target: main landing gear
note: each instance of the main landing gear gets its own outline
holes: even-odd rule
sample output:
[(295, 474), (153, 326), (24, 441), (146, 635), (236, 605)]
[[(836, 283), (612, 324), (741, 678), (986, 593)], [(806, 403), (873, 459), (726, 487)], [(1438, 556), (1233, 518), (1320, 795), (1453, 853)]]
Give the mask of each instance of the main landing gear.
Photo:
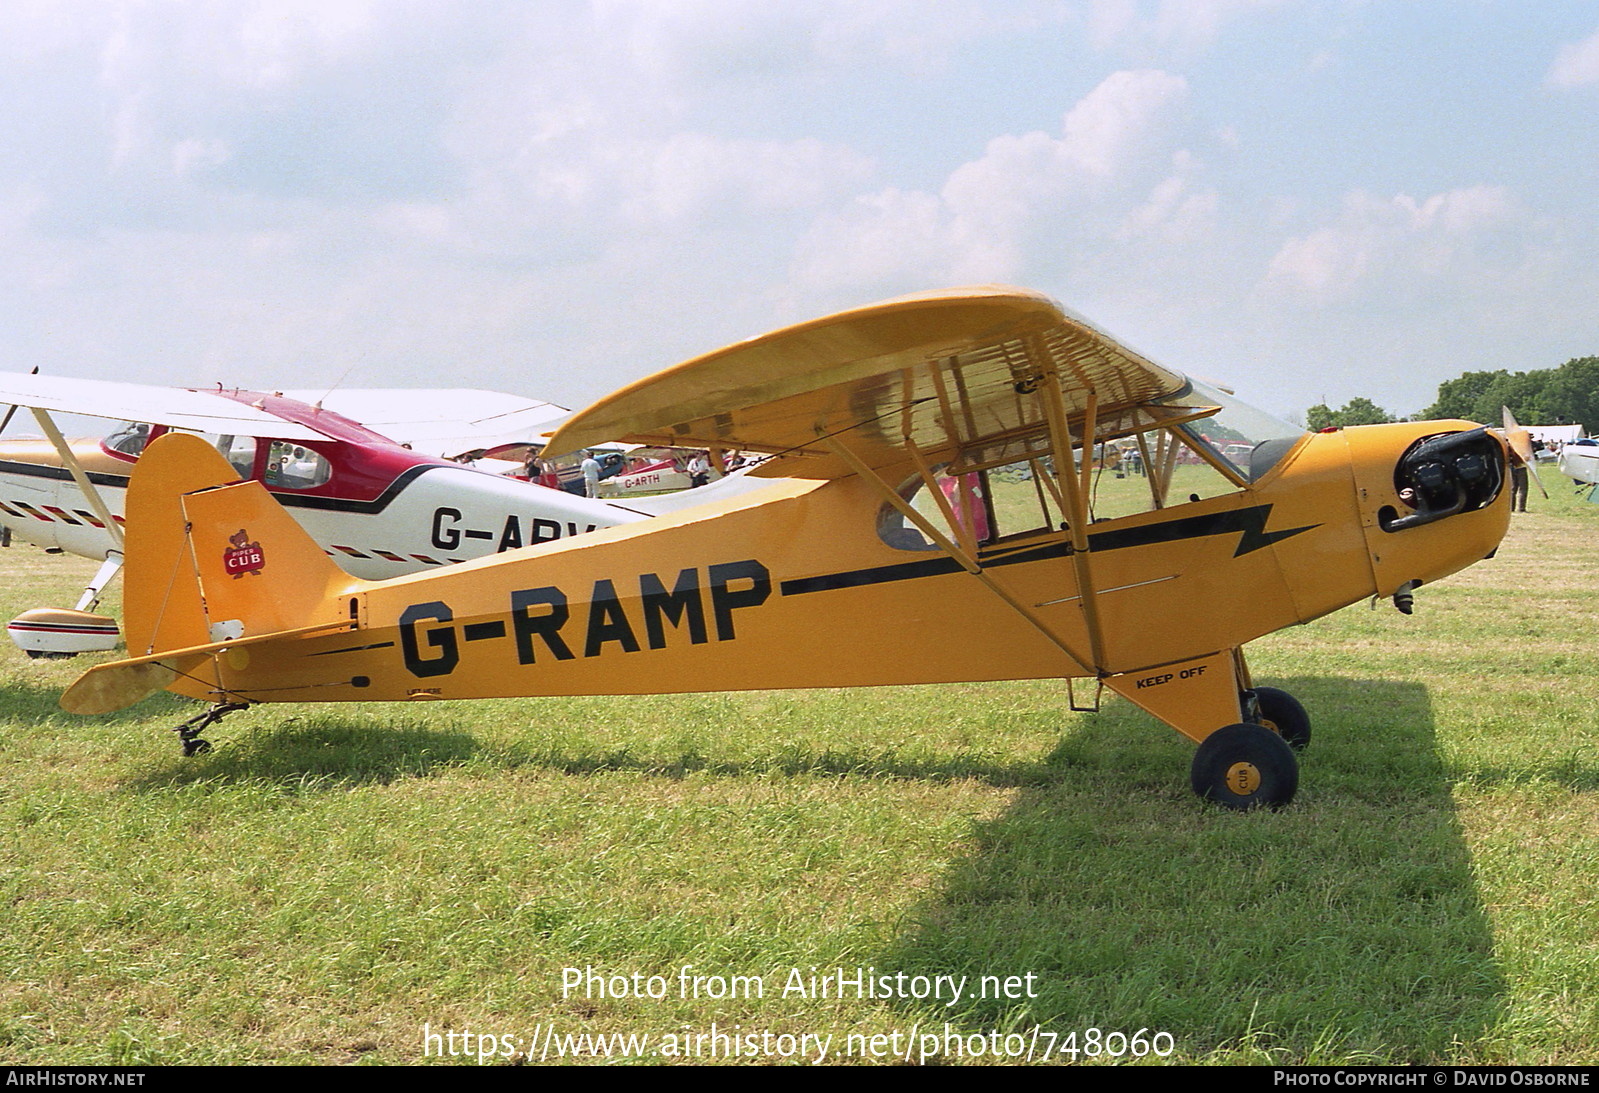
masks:
[(1289, 694), (1274, 688), (1260, 687), (1244, 693), (1242, 707), (1248, 722), (1225, 726), (1212, 732), (1199, 744), (1191, 768), (1191, 786), (1196, 794), (1229, 809), (1281, 808), (1294, 798), (1298, 783), (1298, 763), (1294, 751), (1303, 749), (1310, 740), (1310, 720), (1300, 703)]
[(220, 703), (212, 706), (174, 728), (179, 737), (184, 755), (190, 757), (210, 751), (212, 746), (209, 741), (200, 738), (200, 733), (229, 714), (247, 708), (248, 703), (237, 702), (235, 703)]

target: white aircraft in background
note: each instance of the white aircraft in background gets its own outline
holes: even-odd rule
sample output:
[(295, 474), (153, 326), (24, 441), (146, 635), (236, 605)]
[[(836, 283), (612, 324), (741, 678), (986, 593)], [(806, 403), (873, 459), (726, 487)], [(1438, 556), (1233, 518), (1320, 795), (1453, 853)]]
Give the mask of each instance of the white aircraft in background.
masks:
[[(244, 479), (260, 481), (344, 570), (366, 580), (392, 577), (647, 518), (692, 502), (668, 497), (631, 499), (623, 506), (464, 467), (442, 456), (538, 439), (567, 411), (553, 404), (482, 391), (348, 391), (324, 397), (319, 405), (282, 394), (228, 389), (178, 389), (0, 372), (0, 403), (30, 408), (48, 440), (0, 440), (0, 524), (15, 538), (104, 562), (73, 610), (42, 608), (25, 612), (7, 626), (14, 641), (32, 657), (114, 648), (120, 638), (116, 621), (93, 613), (101, 592), (121, 567), (123, 500), (131, 468), (148, 441), (169, 430), (194, 431), (208, 439)], [(130, 422), (105, 438), (65, 440), (50, 415), (66, 413)], [(362, 424), (331, 406), (370, 418)]]
[(1560, 472), (1580, 484), (1599, 484), (1599, 441), (1591, 438), (1583, 438), (1566, 443), (1562, 448), (1558, 457), (1558, 467)]

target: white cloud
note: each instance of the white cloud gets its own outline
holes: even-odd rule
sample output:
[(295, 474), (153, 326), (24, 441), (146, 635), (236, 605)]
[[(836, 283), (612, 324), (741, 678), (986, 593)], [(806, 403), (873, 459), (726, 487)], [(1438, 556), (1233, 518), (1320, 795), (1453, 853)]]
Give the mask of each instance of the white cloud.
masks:
[(843, 211), (820, 218), (800, 244), (794, 277), (802, 294), (824, 294), (840, 290), (888, 295), (903, 287), (1000, 281), (1013, 278), (1020, 259), (1011, 241), (975, 230), (971, 224), (951, 216), (947, 204), (934, 194), (890, 188), (854, 199)]
[(1064, 121), (1060, 152), (1065, 170), (1084, 170), (1101, 177), (1112, 174), (1126, 166), (1128, 160), (1146, 145), (1150, 129), (1160, 114), (1187, 95), (1187, 84), (1183, 77), (1153, 70), (1115, 72), (1068, 112)]
[(808, 0), (803, 4), (776, 4), (747, 0), (602, 0), (594, 5), (596, 21), (604, 32), (617, 34), (627, 42), (630, 55), (652, 75), (682, 83), (740, 80), (814, 68), (834, 69), (863, 64), (889, 64), (913, 70), (941, 69), (954, 52), (999, 29), (1058, 21), (1051, 0), (1029, 0), (998, 6), (974, 0), (941, 0), (935, 11), (923, 0)]
[[(1174, 244), (1195, 242), (1213, 232), (1219, 201), (1216, 191), (1192, 192), (1191, 185), (1184, 173), (1177, 173), (1164, 179), (1154, 187), (1148, 200), (1129, 213), (1116, 233), (1117, 240), (1126, 241), (1147, 237)], [(1186, 166), (1187, 157), (1179, 157), (1179, 168)]]
[(1487, 233), (1524, 215), (1509, 193), (1501, 187), (1477, 186), (1433, 195), (1419, 202), (1404, 193), (1385, 200), (1359, 190), (1346, 195), (1338, 222), (1287, 241), (1271, 260), (1266, 279), (1267, 286), (1319, 305), (1327, 305), (1365, 293), (1413, 293), (1444, 280), (1474, 276), (1482, 263), (1477, 247)]
[(1162, 38), (1201, 45), (1213, 42), (1220, 34), (1224, 24), (1234, 19), (1279, 6), (1282, 0), (1161, 0), (1154, 18), (1155, 28)]
[(727, 140), (700, 133), (681, 133), (664, 140), (629, 143), (618, 150), (617, 180), (623, 191), (619, 205), (624, 214), (658, 229), (688, 222), (719, 221), (736, 214), (812, 209), (867, 181), (872, 172), (872, 161), (847, 149), (812, 140), (783, 142)]
[(179, 177), (188, 177), (194, 173), (215, 168), (226, 162), (229, 156), (226, 144), (219, 140), (188, 139), (179, 141), (172, 149), (173, 171)]
[(1563, 46), (1545, 78), (1545, 85), (1555, 87), (1573, 87), (1599, 82), (1599, 31), (1578, 42)]
[[(923, 284), (933, 281), (1017, 279), (1029, 253), (1097, 230), (1110, 234), (1133, 203), (1128, 193), (1148, 191), (1136, 181), (1172, 162), (1169, 129), (1188, 93), (1184, 78), (1157, 70), (1114, 72), (1064, 114), (1059, 137), (1038, 131), (990, 140), (982, 156), (953, 170), (937, 195), (891, 189), (857, 199), (841, 213), (820, 218), (800, 247), (796, 274), (803, 284), (879, 285), (891, 291), (897, 278)], [(1149, 224), (1165, 215), (1153, 211), (1144, 217)]]
[[(1595, 258), (1593, 196), (1553, 154), (1584, 155), (1582, 116), (1552, 111), (1546, 125), (1506, 129), (1491, 188), (1415, 181), (1459, 176), (1460, 120), (1440, 108), (1353, 116), (1325, 82), (1390, 64), (1393, 36), (1346, 33), (1385, 5), (1288, 5), (1259, 0), (1005, 0), (813, 0), (783, 6), (748, 0), (220, 0), (201, 5), (128, 0), (12, 0), (0, 5), (0, 240), (7, 244), (3, 322), (13, 358), (84, 374), (147, 367), (172, 383), (217, 378), (306, 386), (331, 364), (371, 361), (398, 382), (429, 381), (448, 368), (481, 383), (581, 400), (674, 359), (830, 308), (939, 284), (1004, 279), (1045, 289), (1183, 364), (1237, 378), (1245, 360), (1265, 370), (1314, 358), (1323, 342), (1428, 342), (1457, 331), (1447, 369), (1497, 329), (1510, 354), (1534, 337), (1583, 349)], [(1599, 35), (1565, 47), (1545, 32), (1551, 87), (1599, 80)], [(1442, 53), (1414, 40), (1415, 63), (1392, 70), (1395, 94), (1430, 104)], [(1513, 88), (1516, 63), (1482, 36), (1483, 93)], [(1263, 53), (1288, 82), (1267, 87)], [(1339, 207), (1324, 197), (1360, 187)], [(1521, 311), (1483, 305), (1509, 296)]]

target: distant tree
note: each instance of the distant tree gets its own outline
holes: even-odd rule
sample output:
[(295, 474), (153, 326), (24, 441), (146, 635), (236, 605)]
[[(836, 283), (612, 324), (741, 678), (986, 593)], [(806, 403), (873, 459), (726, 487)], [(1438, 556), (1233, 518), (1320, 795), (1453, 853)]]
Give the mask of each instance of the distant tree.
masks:
[(1599, 427), (1599, 357), (1574, 358), (1559, 368), (1548, 372), (1539, 392), (1537, 406), (1528, 407), (1529, 420), (1542, 424), (1581, 424), (1591, 430)]
[(1503, 408), (1508, 408), (1522, 424), (1581, 424), (1590, 429), (1599, 428), (1599, 357), (1574, 358), (1558, 368), (1513, 373), (1503, 370), (1491, 372), (1469, 372), (1439, 385), (1438, 400), (1421, 415), (1426, 418), (1461, 418), (1494, 425), (1501, 421)]
[(1306, 426), (1313, 431), (1335, 427), (1388, 423), (1397, 420), (1369, 399), (1357, 396), (1336, 411), (1323, 404), (1314, 405), (1306, 411)]
[(1461, 418), (1470, 419), (1474, 415), (1479, 398), (1496, 379), (1507, 377), (1508, 373), (1503, 370), (1492, 372), (1468, 372), (1455, 379), (1440, 383), (1437, 401), (1421, 413), (1422, 419)]

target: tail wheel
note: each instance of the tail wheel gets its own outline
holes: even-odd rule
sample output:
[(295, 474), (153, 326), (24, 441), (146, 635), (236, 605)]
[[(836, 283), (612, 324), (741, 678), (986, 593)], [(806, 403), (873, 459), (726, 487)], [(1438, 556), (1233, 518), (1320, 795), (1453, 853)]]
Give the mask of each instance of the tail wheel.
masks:
[(1280, 736), (1296, 751), (1301, 751), (1308, 746), (1311, 736), (1310, 720), (1302, 704), (1290, 694), (1279, 689), (1268, 687), (1258, 687), (1253, 690), (1256, 713), (1252, 721), (1274, 731)]
[(1213, 732), (1198, 747), (1191, 767), (1191, 787), (1199, 796), (1231, 809), (1279, 808), (1289, 803), (1297, 792), (1298, 764), (1292, 749), (1279, 733), (1261, 725), (1240, 723), (1223, 727)]

